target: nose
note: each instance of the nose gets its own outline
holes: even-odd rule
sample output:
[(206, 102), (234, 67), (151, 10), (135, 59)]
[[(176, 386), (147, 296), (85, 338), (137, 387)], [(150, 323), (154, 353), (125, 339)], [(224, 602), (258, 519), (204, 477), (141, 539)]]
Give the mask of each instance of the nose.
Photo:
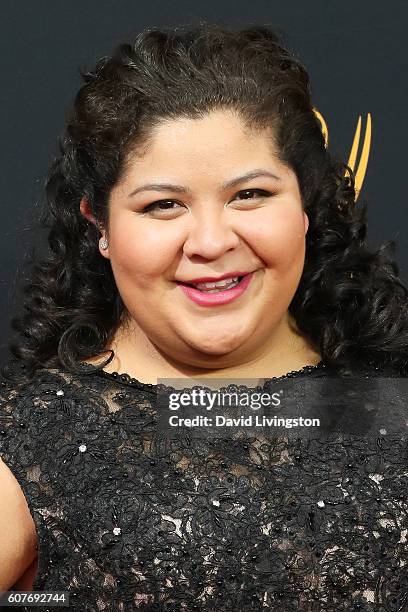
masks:
[(223, 255), (224, 252), (236, 248), (239, 244), (239, 237), (236, 231), (226, 217), (225, 211), (219, 212), (208, 210), (194, 218), (183, 247), (183, 252), (190, 258), (196, 254), (207, 259), (216, 259)]

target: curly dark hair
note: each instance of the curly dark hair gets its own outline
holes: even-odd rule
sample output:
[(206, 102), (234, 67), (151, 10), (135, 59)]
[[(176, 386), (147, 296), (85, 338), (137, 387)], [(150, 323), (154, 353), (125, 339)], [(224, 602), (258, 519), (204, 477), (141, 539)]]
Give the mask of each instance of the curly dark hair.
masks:
[[(15, 359), (30, 376), (39, 368), (63, 368), (76, 373), (84, 360), (106, 353), (106, 347), (128, 314), (117, 289), (109, 261), (99, 255), (99, 229), (81, 215), (79, 205), (82, 197), (86, 195), (95, 219), (108, 230), (108, 202), (110, 191), (125, 173), (133, 154), (142, 150), (156, 124), (166, 118), (201, 118), (214, 109), (231, 109), (239, 113), (246, 126), (255, 130), (271, 128), (280, 160), (294, 170), (298, 178), (303, 205), (309, 219), (303, 275), (289, 308), (299, 329), (328, 364), (341, 371), (355, 363), (374, 363), (406, 372), (408, 337), (407, 290), (399, 278), (399, 270), (394, 258), (393, 240), (372, 251), (366, 244), (366, 205), (357, 205), (353, 171), (326, 148), (321, 124), (313, 108), (309, 76), (301, 62), (285, 48), (281, 37), (268, 25), (251, 25), (238, 30), (201, 21), (198, 25), (143, 30), (131, 44), (119, 44), (111, 56), (101, 58), (91, 71), (79, 70), (85, 83), (78, 91), (59, 140), (59, 154), (52, 163), (45, 182), (45, 195), (41, 221), (48, 232), (47, 254), (30, 262), (30, 275), (23, 289), (23, 312), (12, 320), (12, 328), (19, 333), (9, 347)], [(113, 350), (109, 358), (94, 369), (103, 368), (113, 358)]]

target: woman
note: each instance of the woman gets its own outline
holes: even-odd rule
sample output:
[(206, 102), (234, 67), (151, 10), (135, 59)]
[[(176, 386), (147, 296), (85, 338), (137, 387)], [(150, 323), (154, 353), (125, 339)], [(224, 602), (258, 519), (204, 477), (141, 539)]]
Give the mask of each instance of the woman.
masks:
[[(237, 32), (205, 23), (197, 27), (146, 31), (97, 63), (77, 95), (46, 184), (46, 219), (49, 225), (49, 255), (35, 264), (25, 291), (24, 313), (12, 323), (19, 335), (11, 347), (17, 366), (4, 373), (0, 418), (3, 498), (0, 504), (1, 564), (0, 589), (69, 590), (71, 607), (83, 610), (348, 610), (401, 609), (407, 595), (406, 500), (407, 471), (402, 440), (343, 437), (331, 442), (259, 436), (222, 439), (159, 436), (155, 431), (157, 379), (193, 378), (266, 378), (268, 382), (348, 376), (407, 376), (407, 291), (398, 278), (398, 267), (384, 248), (371, 252), (365, 244), (365, 209), (356, 207), (353, 173), (329, 154), (311, 101), (308, 74), (268, 27), (248, 27)], [(110, 359), (96, 365), (107, 351)]]

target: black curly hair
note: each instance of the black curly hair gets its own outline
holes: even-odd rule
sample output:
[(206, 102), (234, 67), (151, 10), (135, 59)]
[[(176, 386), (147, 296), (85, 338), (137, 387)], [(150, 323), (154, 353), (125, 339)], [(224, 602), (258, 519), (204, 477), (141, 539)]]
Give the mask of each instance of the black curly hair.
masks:
[[(280, 159), (297, 173), (304, 208), (309, 218), (304, 271), (289, 309), (298, 327), (328, 364), (340, 371), (360, 362), (394, 367), (401, 373), (407, 370), (408, 323), (407, 294), (394, 259), (394, 242), (385, 243), (377, 250), (370, 250), (366, 243), (366, 205), (357, 205), (353, 172), (346, 164), (336, 159), (325, 145), (321, 124), (313, 107), (308, 73), (298, 59), (285, 48), (281, 37), (268, 25), (250, 25), (239, 30), (200, 21), (199, 25), (143, 30), (131, 44), (120, 44), (111, 56), (101, 58), (92, 71), (79, 70), (84, 81), (67, 116), (66, 126), (59, 140), (59, 154), (52, 163), (45, 182), (45, 196), (41, 222), (48, 232), (47, 254), (30, 262), (30, 274), (23, 288), (23, 312), (10, 321), (18, 334), (8, 346), (15, 359), (30, 376), (39, 368), (63, 368), (76, 373), (84, 360), (107, 352), (106, 347), (128, 314), (117, 289), (109, 261), (99, 255), (99, 229), (80, 214), (80, 200), (86, 195), (95, 219), (109, 231), (108, 204), (110, 190), (123, 176), (134, 153), (142, 151), (154, 126), (163, 118), (201, 118), (214, 109), (227, 108), (238, 112), (246, 126), (256, 130), (271, 128)], [(93, 369), (102, 368), (113, 358), (112, 350), (109, 359)]]

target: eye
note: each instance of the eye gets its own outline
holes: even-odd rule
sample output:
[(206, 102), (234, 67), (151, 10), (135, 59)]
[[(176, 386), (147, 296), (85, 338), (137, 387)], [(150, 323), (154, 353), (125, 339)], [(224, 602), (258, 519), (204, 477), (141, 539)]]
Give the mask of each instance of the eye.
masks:
[[(172, 205), (174, 204), (179, 205), (178, 201), (170, 200), (159, 200), (143, 208), (141, 212), (142, 214), (151, 212), (152, 211), (156, 211), (160, 213), (172, 212), (176, 210)], [(265, 190), (257, 189), (249, 189), (238, 192), (238, 196), (245, 195), (260, 194), (259, 197), (267, 197), (273, 194)], [(242, 201), (243, 200), (252, 200), (257, 198), (249, 197), (244, 197), (242, 198), (236, 198)]]
[[(267, 197), (272, 194), (271, 193), (265, 190), (257, 189), (249, 189), (238, 192), (238, 195), (245, 194), (251, 194), (256, 193), (261, 194), (261, 197)], [(253, 198), (244, 198), (245, 200), (248, 199), (255, 199)]]
[(142, 213), (147, 213), (156, 209), (160, 212), (164, 212), (169, 211), (171, 212), (176, 209), (170, 207), (160, 208), (158, 207), (165, 205), (167, 205), (178, 204), (178, 203), (172, 200), (160, 200), (149, 205), (144, 208), (143, 207)]

